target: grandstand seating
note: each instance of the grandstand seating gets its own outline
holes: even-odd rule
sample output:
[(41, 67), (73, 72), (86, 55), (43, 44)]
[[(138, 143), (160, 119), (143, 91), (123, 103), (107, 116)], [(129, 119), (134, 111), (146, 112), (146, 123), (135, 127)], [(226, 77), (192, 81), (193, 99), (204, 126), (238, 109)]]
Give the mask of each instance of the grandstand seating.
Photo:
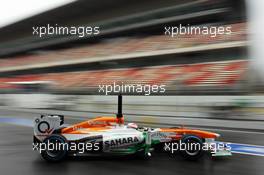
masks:
[(222, 87), (235, 85), (238, 82), (243, 79), (243, 75), (247, 69), (248, 65), (248, 61), (244, 60), (236, 60), (232, 61), (210, 62), (195, 64), (188, 64), (174, 65), (150, 67), (129, 68), (123, 69), (114, 69), (91, 71), (68, 72), (62, 73), (53, 73), (34, 75), (26, 75), (9, 78), (0, 78), (0, 88), (17, 88), (9, 82), (45, 81), (53, 82), (52, 83), (55, 89), (67, 90), (76, 89), (81, 89), (98, 88), (98, 85), (103, 84), (123, 83), (124, 84), (158, 84), (156, 85), (164, 84), (169, 87), (177, 84), (178, 85), (186, 87), (196, 87), (200, 86), (209, 87)]
[(165, 50), (196, 46), (196, 45), (200, 45), (218, 43), (233, 41), (245, 41), (247, 32), (246, 29), (246, 23), (239, 23), (235, 24), (232, 24), (232, 35), (219, 35), (213, 38), (209, 35), (183, 35), (174, 37), (170, 37), (165, 35), (158, 35), (142, 37), (135, 37), (119, 38), (104, 40), (99, 43), (76, 48), (64, 49), (53, 51), (44, 51), (29, 55), (6, 58), (0, 59), (0, 68), (21, 66), (26, 65), (38, 65), (42, 63), (48, 63), (64, 61), (69, 60), (73, 60), (88, 59), (92, 57), (101, 57), (118, 55), (122, 54), (137, 53), (143, 52)]

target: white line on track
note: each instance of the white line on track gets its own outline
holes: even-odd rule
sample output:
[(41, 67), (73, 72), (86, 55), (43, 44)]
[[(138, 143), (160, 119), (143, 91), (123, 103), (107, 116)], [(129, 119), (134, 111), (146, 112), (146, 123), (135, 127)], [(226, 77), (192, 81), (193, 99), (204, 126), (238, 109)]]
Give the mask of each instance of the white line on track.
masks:
[(264, 157), (264, 155), (260, 154), (248, 153), (243, 153), (245, 152), (241, 153), (243, 152), (232, 151), (232, 153), (240, 154), (247, 155), (251, 155)]

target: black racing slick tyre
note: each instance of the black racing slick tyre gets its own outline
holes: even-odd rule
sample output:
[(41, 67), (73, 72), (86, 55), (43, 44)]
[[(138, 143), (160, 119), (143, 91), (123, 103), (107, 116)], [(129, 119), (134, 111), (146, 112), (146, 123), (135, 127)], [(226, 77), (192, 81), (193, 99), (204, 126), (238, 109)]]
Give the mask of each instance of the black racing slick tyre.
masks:
[(67, 148), (68, 144), (66, 138), (63, 137), (63, 136), (55, 134), (53, 134), (44, 139), (43, 143), (45, 146), (45, 150), (42, 150), (41, 153), (42, 157), (47, 161), (52, 162), (58, 162), (63, 160), (67, 155), (68, 150)]
[(180, 140), (181, 144), (185, 145), (184, 149), (180, 150), (180, 154), (184, 159), (194, 161), (199, 159), (200, 158), (204, 155), (203, 146), (203, 142), (201, 138), (197, 136), (193, 135), (186, 135)]
[(151, 153), (145, 153), (145, 150), (141, 150), (143, 151), (138, 151), (136, 154), (136, 155), (139, 159), (146, 160), (150, 160), (151, 157)]

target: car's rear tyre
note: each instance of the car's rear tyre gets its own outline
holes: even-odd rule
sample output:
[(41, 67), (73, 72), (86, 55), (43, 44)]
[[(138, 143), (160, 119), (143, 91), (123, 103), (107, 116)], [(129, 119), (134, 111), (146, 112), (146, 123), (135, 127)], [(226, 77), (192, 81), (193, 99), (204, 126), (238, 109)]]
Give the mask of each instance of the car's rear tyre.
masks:
[[(63, 160), (67, 155), (68, 150), (67, 149), (67, 143), (68, 145), (66, 138), (63, 137), (63, 136), (55, 134), (53, 134), (51, 135), (45, 139), (44, 138), (43, 144), (47, 145), (46, 146), (46, 149), (41, 152), (42, 157), (46, 160), (50, 162), (57, 162)], [(52, 146), (53, 145), (55, 146)]]
[(193, 135), (186, 135), (181, 139), (181, 143), (186, 145), (186, 148), (182, 150), (180, 150), (180, 154), (184, 159), (189, 160), (197, 160), (203, 156), (204, 154), (204, 152), (202, 148), (203, 146), (203, 142), (201, 138), (197, 136)]
[(136, 155), (135, 153), (136, 157), (138, 157), (140, 159), (145, 160), (149, 160), (151, 157), (151, 153), (149, 152), (150, 153), (145, 153), (145, 150), (141, 150), (137, 152), (136, 151)]

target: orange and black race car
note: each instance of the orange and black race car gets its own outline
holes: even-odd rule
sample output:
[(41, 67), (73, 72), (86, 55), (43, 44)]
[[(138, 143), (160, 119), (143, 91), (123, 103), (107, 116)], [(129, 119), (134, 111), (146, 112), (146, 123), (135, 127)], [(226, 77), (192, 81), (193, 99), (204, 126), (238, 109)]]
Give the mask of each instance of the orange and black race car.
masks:
[(212, 156), (227, 156), (231, 155), (230, 147), (226, 144), (217, 142), (214, 140), (220, 136), (220, 135), (216, 133), (199, 130), (189, 129), (184, 127), (172, 128), (160, 128), (138, 127), (136, 124), (132, 123), (125, 124), (122, 112), (122, 96), (118, 95), (118, 112), (116, 117), (106, 117), (102, 116), (69, 126), (64, 125), (64, 116), (56, 115), (43, 115), (35, 119), (34, 128), (34, 138), (33, 149), (39, 151), (44, 159), (50, 161), (59, 161), (68, 156), (89, 156), (94, 155), (98, 156), (115, 155), (130, 155), (134, 154), (148, 158), (150, 157), (153, 150), (158, 149), (167, 152), (174, 153), (178, 153), (186, 159), (195, 160), (201, 157), (205, 151), (211, 152)]

